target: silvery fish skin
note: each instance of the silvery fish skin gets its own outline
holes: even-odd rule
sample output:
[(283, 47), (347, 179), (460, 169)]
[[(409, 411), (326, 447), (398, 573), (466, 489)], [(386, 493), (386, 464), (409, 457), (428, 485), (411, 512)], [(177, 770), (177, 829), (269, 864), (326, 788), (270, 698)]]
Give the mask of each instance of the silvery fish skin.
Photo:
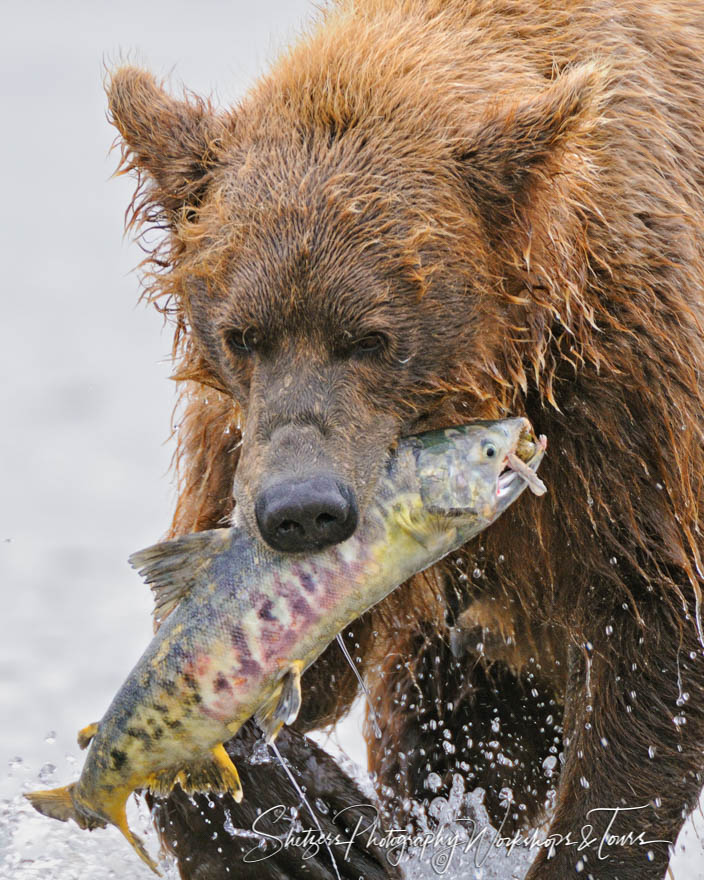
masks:
[(79, 744), (90, 747), (80, 779), (68, 787), (26, 795), (39, 812), (64, 821), (71, 817), (84, 829), (116, 824), (148, 865), (158, 873), (155, 864), (126, 823), (125, 802), (134, 790), (147, 787), (163, 795), (178, 782), (187, 791), (229, 791), (238, 801), (242, 795), (238, 774), (222, 745), (253, 715), (270, 741), (284, 724), (294, 721), (301, 702), (300, 675), (344, 628), (415, 573), (431, 565), (489, 526), (528, 486), (539, 495), (546, 490), (535, 473), (545, 451), (545, 438), (535, 441), (529, 421), (518, 418), (429, 432), (402, 440), (391, 455), (374, 500), (352, 537), (340, 544), (306, 556), (279, 555), (238, 527), (197, 533), (149, 547), (129, 558), (155, 592), (155, 616), (165, 620), (100, 721), (79, 731)]

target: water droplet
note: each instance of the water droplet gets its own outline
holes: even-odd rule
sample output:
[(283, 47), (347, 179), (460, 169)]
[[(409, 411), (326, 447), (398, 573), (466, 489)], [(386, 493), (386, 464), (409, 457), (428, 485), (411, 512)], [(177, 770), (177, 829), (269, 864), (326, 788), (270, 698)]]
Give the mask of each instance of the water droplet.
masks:
[(236, 834), (236, 830), (233, 824), (231, 815), (229, 810), (226, 809), (224, 812), (225, 816), (225, 820), (223, 824), (223, 828), (230, 836), (234, 837)]
[(52, 782), (53, 775), (56, 770), (56, 766), (48, 761), (40, 768), (38, 776), (40, 782), (44, 784), (48, 784)]
[(611, 636), (612, 635), (614, 630), (612, 625), (608, 625), (605, 627), (605, 631), (607, 636)]
[(432, 772), (426, 777), (425, 784), (426, 788), (434, 792), (439, 791), (442, 785), (442, 781), (440, 776), (436, 773)]
[(555, 755), (550, 755), (546, 757), (542, 764), (543, 769), (545, 772), (546, 776), (551, 777), (557, 764), (557, 759)]
[(582, 776), (581, 778), (580, 776), (580, 783), (583, 788), (588, 789), (590, 788), (590, 785), (586, 777)]
[(51, 744), (55, 743), (56, 739), (56, 732), (53, 730), (49, 730), (45, 736), (45, 742)]
[(611, 557), (609, 561), (612, 566), (616, 566), (618, 562), (617, 558), (615, 557)]
[(476, 567), (473, 571), (472, 575), (474, 579), (480, 579), (482, 575), (482, 573), (480, 569)]
[(606, 749), (609, 745), (608, 739), (605, 737), (601, 737), (600, 741), (601, 745)]
[(650, 759), (654, 759), (654, 758), (656, 754), (656, 747), (652, 746), (649, 746), (648, 750), (648, 754)]

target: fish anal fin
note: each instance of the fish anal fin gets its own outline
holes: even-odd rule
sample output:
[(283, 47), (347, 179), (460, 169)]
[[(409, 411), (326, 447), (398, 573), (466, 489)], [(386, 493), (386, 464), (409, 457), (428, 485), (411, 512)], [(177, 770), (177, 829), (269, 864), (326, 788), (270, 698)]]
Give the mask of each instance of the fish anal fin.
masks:
[(144, 787), (148, 788), (156, 797), (167, 797), (170, 793), (178, 780), (178, 770), (173, 768), (166, 768), (168, 769), (152, 772), (144, 782)]
[(205, 576), (211, 559), (229, 548), (236, 533), (234, 529), (216, 529), (186, 535), (176, 539), (159, 543), (132, 554), (128, 561), (152, 589), (155, 602), (153, 614), (157, 623), (168, 616), (189, 593), (193, 586)]
[(291, 663), (285, 670), (281, 678), (279, 685), (254, 715), (255, 720), (264, 733), (266, 741), (270, 743), (274, 741), (284, 724), (291, 724), (296, 718), (300, 710), (302, 700), (301, 689), (301, 677), (303, 669), (303, 662), (299, 660)]
[(77, 738), (77, 743), (82, 750), (86, 749), (98, 731), (99, 726), (99, 722), (93, 722), (78, 731)]
[(237, 769), (222, 744), (212, 749), (210, 753), (179, 768), (169, 768), (152, 774), (145, 783), (156, 796), (167, 796), (177, 783), (188, 794), (211, 792), (228, 793), (238, 802), (242, 800), (242, 786)]

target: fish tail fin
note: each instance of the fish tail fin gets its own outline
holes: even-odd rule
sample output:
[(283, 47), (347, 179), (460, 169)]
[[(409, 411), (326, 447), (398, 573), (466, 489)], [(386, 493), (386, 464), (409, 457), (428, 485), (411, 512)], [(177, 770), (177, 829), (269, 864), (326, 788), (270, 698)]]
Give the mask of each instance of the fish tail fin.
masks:
[(36, 810), (46, 816), (62, 821), (74, 820), (79, 827), (91, 830), (98, 827), (105, 827), (107, 822), (91, 814), (86, 813), (75, 801), (73, 795), (75, 783), (63, 787), (29, 793), (24, 795)]
[(126, 798), (122, 791), (110, 806), (109, 817), (101, 818), (84, 810), (74, 797), (75, 782), (65, 787), (28, 793), (24, 795), (36, 810), (46, 816), (62, 821), (72, 819), (83, 829), (103, 828), (110, 822), (119, 829), (141, 858), (157, 875), (162, 876), (156, 863), (149, 855), (141, 839), (129, 829), (125, 810)]

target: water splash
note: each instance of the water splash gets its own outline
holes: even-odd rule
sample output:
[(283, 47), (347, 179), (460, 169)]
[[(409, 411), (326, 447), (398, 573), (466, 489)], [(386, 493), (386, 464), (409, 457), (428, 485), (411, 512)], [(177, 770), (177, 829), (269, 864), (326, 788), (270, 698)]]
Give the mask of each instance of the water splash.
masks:
[[(2, 787), (9, 794), (0, 798), (0, 877), (15, 880), (111, 880), (128, 876), (133, 880), (154, 880), (154, 874), (139, 859), (116, 828), (110, 827), (89, 832), (80, 829), (72, 822), (58, 822), (38, 814), (22, 794), (40, 788), (69, 784), (77, 778), (77, 762), (64, 759), (59, 768), (47, 761), (39, 768), (20, 759), (12, 759)], [(128, 818), (130, 825), (144, 838), (151, 853), (158, 853), (160, 847), (156, 832), (151, 823), (149, 810), (143, 800), (135, 797), (128, 801)], [(158, 864), (166, 880), (178, 880), (179, 876), (175, 863), (164, 857)]]

